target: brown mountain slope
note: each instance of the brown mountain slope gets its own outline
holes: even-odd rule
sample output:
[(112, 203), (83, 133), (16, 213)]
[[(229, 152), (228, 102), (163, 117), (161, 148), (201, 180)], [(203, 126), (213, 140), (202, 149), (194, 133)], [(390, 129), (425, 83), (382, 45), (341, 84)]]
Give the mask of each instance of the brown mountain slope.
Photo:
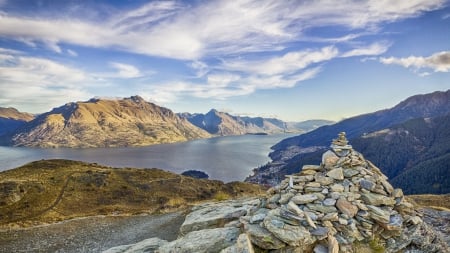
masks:
[(149, 213), (161, 212), (180, 209), (198, 201), (215, 199), (220, 200), (233, 197), (254, 196), (266, 193), (261, 186), (240, 182), (224, 183), (216, 180), (196, 179), (157, 169), (112, 168), (95, 164), (66, 160), (42, 160), (33, 162), (16, 169), (0, 172), (0, 227), (14, 224), (18, 225), (37, 224), (44, 222), (52, 222), (77, 217), (97, 215)]
[(142, 146), (163, 143), (170, 143), (193, 139), (211, 137), (207, 132), (193, 125), (186, 120), (179, 117), (170, 110), (145, 101), (140, 96), (134, 96), (120, 100), (92, 99), (86, 102), (69, 103), (50, 112), (41, 115), (19, 130), (12, 138), (11, 144), (15, 146), (60, 147), (109, 147)]
[(7, 108), (0, 107), (0, 118), (10, 119), (15, 120), (26, 121), (30, 121), (35, 118), (34, 117), (32, 114), (24, 112), (21, 112), (16, 109), (11, 107)]

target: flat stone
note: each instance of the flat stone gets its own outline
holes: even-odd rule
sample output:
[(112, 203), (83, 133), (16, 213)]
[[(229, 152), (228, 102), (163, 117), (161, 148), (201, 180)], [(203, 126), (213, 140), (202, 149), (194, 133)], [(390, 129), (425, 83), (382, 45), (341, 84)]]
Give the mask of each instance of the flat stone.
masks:
[(381, 224), (385, 229), (390, 230), (398, 230), (398, 231), (402, 230), (403, 219), (401, 215), (397, 214), (393, 214), (395, 215), (391, 215), (389, 219), (389, 223), (385, 224)]
[(328, 253), (339, 253), (339, 245), (337, 240), (334, 236), (330, 235), (328, 235)]
[(285, 246), (285, 243), (280, 240), (271, 233), (266, 229), (265, 228), (255, 224), (245, 224), (244, 227), (245, 232), (247, 233), (249, 237), (251, 242), (257, 246), (263, 249), (279, 249)]
[(343, 192), (344, 190), (344, 186), (341, 184), (333, 184), (330, 189), (332, 190), (330, 191), (337, 192)]
[(178, 252), (182, 253), (195, 252), (202, 253), (215, 252), (219, 252), (221, 250), (233, 245), (236, 241), (240, 233), (238, 228), (230, 227), (223, 228), (207, 229), (197, 231), (193, 231), (180, 238), (176, 240), (163, 245), (158, 249), (158, 252), (163, 253), (169, 253)]
[(317, 200), (322, 201), (326, 198), (324, 194), (318, 192), (312, 193), (310, 193), (316, 196), (317, 198)]
[(316, 195), (312, 194), (306, 194), (302, 195), (298, 194), (294, 196), (291, 199), (292, 202), (298, 205), (300, 204), (304, 204), (312, 202), (318, 199), (318, 198)]
[(305, 227), (301, 226), (295, 226), (286, 224), (276, 216), (272, 215), (268, 215), (265, 219), (263, 223), (265, 228), (269, 231), (276, 237), (287, 244), (291, 246), (305, 246), (312, 245), (316, 241), (314, 237), (312, 237), (309, 231)]
[(320, 244), (318, 244), (314, 247), (313, 252), (316, 253), (328, 253), (328, 247), (324, 245)]
[(254, 224), (263, 221), (269, 211), (269, 210), (265, 208), (261, 208), (257, 210), (254, 215), (253, 214), (249, 220), (249, 222)]
[(360, 172), (356, 169), (351, 168), (349, 169), (344, 169), (343, 173), (345, 178), (351, 178), (356, 175), (360, 174)]
[(323, 169), (321, 166), (317, 165), (303, 165), (302, 170), (312, 170), (319, 171)]
[(375, 187), (375, 183), (371, 181), (365, 179), (361, 179), (363, 180), (359, 180), (361, 181), (359, 182), (361, 187), (370, 191), (372, 191)]
[(338, 213), (336, 212), (332, 213), (329, 213), (325, 215), (325, 216), (320, 219), (323, 221), (338, 221), (339, 217), (338, 218)]
[(331, 170), (326, 174), (326, 175), (334, 179), (338, 180), (342, 180), (344, 179), (343, 170), (342, 168), (336, 168)]
[(371, 218), (375, 220), (379, 223), (385, 223), (385, 224), (389, 223), (390, 219), (390, 213), (387, 211), (383, 210), (380, 208), (375, 206), (369, 205), (366, 206), (369, 208), (369, 213)]
[(336, 200), (332, 198), (329, 198), (325, 199), (322, 203), (326, 206), (334, 206), (336, 204)]
[(307, 204), (307, 206), (310, 210), (314, 210), (325, 214), (330, 213), (336, 212), (338, 210), (333, 206), (325, 206), (321, 204)]
[(322, 165), (326, 168), (330, 168), (334, 166), (337, 162), (339, 159), (339, 158), (335, 153), (330, 150), (327, 150), (322, 156)]
[(372, 193), (362, 193), (361, 195), (361, 199), (367, 204), (377, 206), (384, 205), (388, 205), (392, 206), (395, 205), (396, 201), (395, 202), (394, 198), (388, 197), (380, 194)]
[(327, 234), (329, 230), (327, 227), (318, 226), (317, 228), (310, 231), (311, 234), (315, 236), (322, 236), (327, 235)]
[(316, 182), (323, 186), (329, 185), (333, 183), (334, 181), (334, 179), (330, 177), (326, 176), (316, 176), (315, 179)]
[(303, 217), (304, 213), (303, 210), (300, 209), (297, 204), (296, 204), (292, 201), (290, 201), (287, 205), (287, 209), (292, 212), (293, 212), (300, 217)]
[(306, 184), (305, 183), (305, 187), (321, 187), (321, 184), (317, 182), (310, 182)]
[(308, 193), (313, 192), (322, 192), (323, 188), (321, 187), (305, 187), (304, 191)]
[(309, 175), (313, 175), (317, 173), (317, 171), (313, 170), (302, 170), (300, 173), (300, 175), (304, 176)]
[(392, 194), (392, 197), (396, 198), (400, 198), (404, 196), (402, 189), (398, 188), (394, 190)]
[(287, 204), (290, 200), (295, 194), (290, 192), (289, 192), (285, 194), (282, 194), (280, 200), (278, 202), (281, 204)]
[(254, 250), (251, 242), (247, 234), (240, 234), (235, 244), (220, 251), (220, 253), (254, 253)]
[(343, 198), (339, 198), (336, 203), (336, 207), (343, 213), (349, 216), (350, 217), (354, 217), (358, 211), (358, 207), (354, 205), (350, 202)]
[(125, 253), (130, 252), (134, 253), (134, 252), (138, 253), (143, 252), (153, 252), (162, 246), (168, 243), (166, 240), (164, 240), (155, 237), (155, 238), (146, 239), (137, 243), (134, 244), (117, 246), (104, 251), (101, 253)]
[(393, 186), (387, 181), (385, 180), (381, 180), (381, 182), (383, 186), (387, 193), (391, 194), (394, 190)]

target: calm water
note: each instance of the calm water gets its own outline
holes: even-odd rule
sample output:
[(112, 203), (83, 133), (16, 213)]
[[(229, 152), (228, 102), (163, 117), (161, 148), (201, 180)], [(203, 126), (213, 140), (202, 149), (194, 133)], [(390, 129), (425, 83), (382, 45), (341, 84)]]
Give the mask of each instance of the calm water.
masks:
[(52, 159), (56, 158), (77, 160), (118, 167), (157, 168), (179, 173), (189, 169), (194, 169), (204, 171), (213, 179), (218, 179), (226, 182), (233, 181), (241, 181), (251, 173), (252, 169), (266, 163), (270, 160), (268, 156), (271, 146), (283, 139), (294, 135), (280, 134), (278, 135), (250, 135), (221, 137), (171, 144), (165, 144), (134, 148), (105, 148), (73, 149), (64, 148), (52, 149), (0, 147), (0, 171), (11, 169), (32, 161), (43, 159)]

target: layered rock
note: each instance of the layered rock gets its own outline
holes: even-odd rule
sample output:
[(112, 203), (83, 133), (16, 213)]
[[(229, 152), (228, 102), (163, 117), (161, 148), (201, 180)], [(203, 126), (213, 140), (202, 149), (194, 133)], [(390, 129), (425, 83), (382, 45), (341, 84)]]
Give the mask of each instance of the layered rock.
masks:
[[(193, 249), (195, 244), (195, 249), (207, 248), (206, 252), (252, 252), (256, 249), (260, 252), (359, 252), (359, 247), (376, 243), (377, 248), (386, 252), (449, 252), (448, 246), (439, 235), (424, 223), (420, 215), (404, 197), (401, 189), (394, 189), (378, 168), (356, 151), (348, 144), (343, 132), (333, 141), (330, 151), (324, 152), (321, 165), (305, 165), (300, 173), (289, 176), (278, 185), (268, 191), (269, 195), (267, 198), (224, 203), (208, 204), (198, 207), (187, 218), (181, 229), (181, 237), (177, 240), (161, 246), (156, 252), (190, 252), (183, 250), (183, 245), (189, 245), (189, 249)], [(220, 241), (212, 248), (206, 238), (213, 242)], [(210, 238), (214, 233), (218, 233), (218, 238)]]

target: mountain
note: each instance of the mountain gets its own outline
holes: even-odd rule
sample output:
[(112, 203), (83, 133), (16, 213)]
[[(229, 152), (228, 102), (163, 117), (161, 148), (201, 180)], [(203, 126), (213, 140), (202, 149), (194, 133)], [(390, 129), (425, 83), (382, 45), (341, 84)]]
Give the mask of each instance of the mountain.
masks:
[(53, 147), (114, 147), (137, 146), (184, 141), (192, 139), (211, 137), (208, 133), (196, 127), (185, 119), (179, 117), (169, 109), (147, 102), (139, 96), (134, 96), (118, 100), (98, 99), (92, 99), (86, 102), (78, 102), (70, 103), (54, 109), (47, 113), (42, 114), (19, 129), (11, 138), (10, 144), (14, 146)]
[(330, 124), (332, 121), (320, 120), (314, 120), (302, 122), (287, 122), (274, 118), (253, 117), (241, 116), (234, 116), (224, 112), (220, 112), (214, 109), (205, 114), (197, 113), (196, 114), (184, 113), (179, 115), (189, 120), (193, 124), (205, 130), (211, 134), (224, 136), (229, 135), (239, 135), (246, 134), (265, 133), (270, 134), (288, 132), (305, 132), (326, 124)]
[(361, 135), (383, 129), (405, 121), (411, 119), (422, 117), (430, 117), (442, 115), (450, 112), (450, 89), (444, 92), (437, 91), (433, 93), (413, 96), (405, 100), (392, 108), (371, 113), (361, 115), (344, 120), (332, 125), (323, 126), (315, 130), (302, 135), (286, 139), (274, 145), (273, 149), (275, 150), (274, 155), (286, 149), (290, 146), (308, 147), (315, 146), (327, 146), (330, 139), (337, 135), (340, 132), (344, 131), (349, 139), (361, 136)]
[(30, 121), (34, 119), (33, 115), (29, 113), (21, 112), (14, 108), (6, 108), (0, 107), (0, 137), (8, 134), (23, 126), (25, 123)]
[[(390, 178), (395, 186), (403, 188), (407, 194), (426, 193), (450, 193), (450, 181), (446, 178), (450, 171), (449, 165), (450, 141), (450, 91), (446, 91), (410, 97), (393, 108), (351, 118), (332, 125), (319, 128), (311, 132), (285, 140), (275, 145), (275, 151), (271, 154), (272, 162), (254, 170), (254, 174), (246, 179), (246, 181), (272, 184), (276, 184), (284, 175), (298, 172), (303, 165), (320, 162), (322, 151), (328, 147), (330, 143), (323, 142), (322, 136), (332, 135), (329, 132), (348, 131), (353, 134), (353, 138), (349, 138), (352, 146), (365, 154), (369, 159), (382, 168), (384, 173)], [(313, 137), (317, 137), (317, 141), (313, 143)], [(392, 124), (389, 119), (393, 122), (401, 122)]]

